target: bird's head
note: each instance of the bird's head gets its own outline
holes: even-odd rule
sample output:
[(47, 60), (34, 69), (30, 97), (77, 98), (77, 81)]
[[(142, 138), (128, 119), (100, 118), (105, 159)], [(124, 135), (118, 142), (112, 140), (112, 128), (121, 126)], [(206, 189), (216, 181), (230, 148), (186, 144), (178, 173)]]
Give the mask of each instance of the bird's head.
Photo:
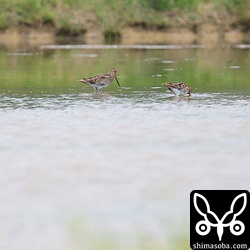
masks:
[(191, 96), (192, 90), (192, 88), (190, 87), (188, 87), (188, 93), (186, 93), (190, 96)]
[(116, 76), (117, 70), (114, 68), (112, 68), (108, 73), (111, 77), (115, 78), (117, 83), (120, 88), (121, 88), (120, 84)]
[(116, 77), (117, 70), (114, 68), (113, 68), (107, 73), (112, 77)]

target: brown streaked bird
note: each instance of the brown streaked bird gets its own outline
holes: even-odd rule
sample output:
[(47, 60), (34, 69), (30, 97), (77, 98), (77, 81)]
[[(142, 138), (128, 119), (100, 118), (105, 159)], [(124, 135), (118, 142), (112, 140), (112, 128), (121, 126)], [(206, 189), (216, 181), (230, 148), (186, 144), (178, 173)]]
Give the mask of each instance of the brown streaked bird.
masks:
[(94, 88), (96, 90), (94, 91), (99, 91), (104, 87), (105, 87), (109, 86), (112, 82), (114, 78), (115, 78), (119, 87), (121, 88), (120, 84), (116, 76), (116, 74), (117, 70), (113, 68), (107, 73), (101, 74), (93, 76), (94, 77), (87, 78), (83, 78), (79, 80), (81, 82), (85, 84)]
[(190, 96), (192, 92), (191, 86), (190, 88), (185, 82), (173, 82), (171, 83), (164, 83), (161, 85), (165, 86), (176, 95), (178, 96), (181, 95), (186, 95)]

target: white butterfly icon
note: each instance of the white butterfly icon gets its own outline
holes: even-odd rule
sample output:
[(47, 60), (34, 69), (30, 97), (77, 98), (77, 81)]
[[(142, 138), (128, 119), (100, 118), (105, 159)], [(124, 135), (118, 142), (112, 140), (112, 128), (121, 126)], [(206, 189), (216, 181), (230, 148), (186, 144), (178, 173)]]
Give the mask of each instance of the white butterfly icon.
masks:
[[(230, 227), (230, 231), (232, 234), (237, 236), (242, 234), (245, 230), (245, 226), (242, 221), (238, 220), (236, 220), (236, 217), (240, 215), (243, 212), (246, 207), (247, 201), (247, 197), (246, 193), (243, 193), (235, 197), (231, 204), (230, 209), (229, 211), (225, 213), (221, 219), (219, 219), (217, 215), (213, 212), (210, 210), (210, 206), (207, 200), (203, 195), (196, 193), (194, 193), (193, 201), (194, 205), (195, 208), (198, 213), (204, 217), (204, 220), (199, 221), (196, 225), (195, 228), (197, 233), (202, 236), (206, 235), (210, 232), (211, 228), (211, 226), (213, 227), (217, 227), (217, 233), (219, 240), (220, 241), (221, 241), (223, 233), (224, 233), (224, 227)], [(206, 213), (202, 212), (200, 208), (198, 206), (197, 201), (198, 197), (204, 201), (206, 208)], [(235, 210), (235, 206), (236, 202), (241, 198), (243, 198), (243, 205), (239, 211), (235, 213), (234, 210)], [(232, 220), (228, 223), (223, 223), (228, 215), (229, 215), (232, 214), (233, 216)], [(217, 223), (213, 223), (209, 220), (208, 215), (210, 215), (215, 219)]]

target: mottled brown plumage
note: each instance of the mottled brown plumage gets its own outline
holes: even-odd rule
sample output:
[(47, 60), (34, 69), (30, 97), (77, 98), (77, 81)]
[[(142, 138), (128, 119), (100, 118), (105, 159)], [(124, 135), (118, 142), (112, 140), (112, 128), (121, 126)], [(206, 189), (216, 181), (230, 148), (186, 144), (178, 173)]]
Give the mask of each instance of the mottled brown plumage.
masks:
[(104, 87), (105, 87), (109, 86), (112, 82), (114, 78), (115, 78), (119, 87), (120, 87), (120, 85), (116, 76), (117, 69), (112, 68), (108, 73), (96, 75), (92, 77), (88, 78), (83, 78), (80, 80), (79, 81), (85, 84), (94, 88), (96, 90), (94, 91), (99, 91)]
[(165, 86), (176, 95), (188, 95), (190, 96), (192, 92), (191, 86), (190, 88), (185, 82), (173, 82), (171, 83), (163, 83), (163, 86)]

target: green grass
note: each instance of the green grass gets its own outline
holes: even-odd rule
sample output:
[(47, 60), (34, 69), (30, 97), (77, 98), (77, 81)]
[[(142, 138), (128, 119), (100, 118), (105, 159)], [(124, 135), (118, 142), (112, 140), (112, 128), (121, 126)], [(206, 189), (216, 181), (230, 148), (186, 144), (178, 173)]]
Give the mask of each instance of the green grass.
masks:
[(225, 0), (140, 0), (142, 4), (144, 2), (147, 6), (154, 9), (158, 11), (164, 11), (176, 9), (183, 10), (191, 10), (195, 11), (201, 5), (207, 4), (209, 3), (216, 4), (218, 8), (219, 7), (224, 5), (228, 7), (231, 10), (235, 8), (235, 7), (238, 8), (238, 6), (245, 6), (245, 4), (249, 3), (249, 0), (229, 0), (231, 1)]
[(7, 24), (7, 17), (4, 12), (0, 12), (0, 30), (2, 30), (6, 28)]
[(157, 236), (142, 230), (139, 230), (131, 237), (110, 231), (104, 232), (100, 230), (91, 231), (89, 227), (88, 222), (82, 215), (77, 215), (68, 222), (69, 233), (69, 238), (72, 245), (69, 249), (80, 250), (84, 249), (95, 250), (123, 250), (127, 249), (132, 250), (165, 250), (169, 249), (176, 250), (189, 250), (189, 236), (181, 226), (180, 229), (173, 229), (171, 233), (166, 234), (164, 239), (158, 239)]
[[(231, 26), (238, 26), (246, 30), (250, 30), (250, 0), (155, 0), (61, 0), (0, 0), (0, 31), (12, 26), (23, 25), (38, 28), (42, 26), (49, 26), (55, 29), (56, 34), (75, 36), (82, 34), (86, 31), (87, 22), (86, 17), (88, 13), (92, 13), (97, 19), (96, 23), (102, 30), (106, 38), (119, 37), (121, 29), (126, 26), (140, 26), (143, 28), (163, 29), (174, 23), (178, 24), (178, 20), (185, 20), (181, 23), (187, 23), (195, 26), (201, 19), (205, 22), (209, 21), (216, 22), (216, 18), (210, 18), (220, 11), (226, 11)], [(221, 21), (226, 20), (222, 16)]]

